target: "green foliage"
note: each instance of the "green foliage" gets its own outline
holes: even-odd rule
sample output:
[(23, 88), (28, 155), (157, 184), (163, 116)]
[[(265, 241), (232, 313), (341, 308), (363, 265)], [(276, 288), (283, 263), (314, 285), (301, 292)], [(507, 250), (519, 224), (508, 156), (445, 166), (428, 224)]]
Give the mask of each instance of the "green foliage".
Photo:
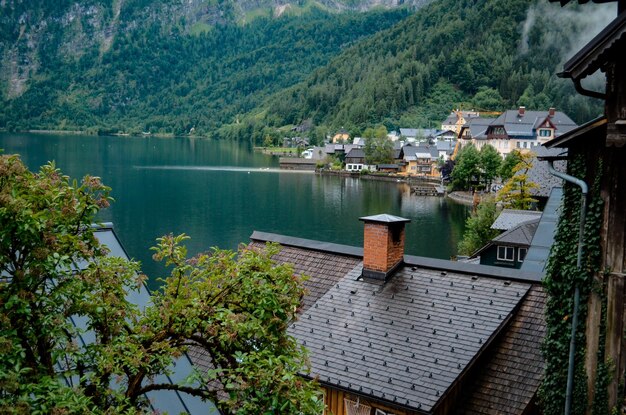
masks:
[(500, 94), (498, 90), (484, 86), (480, 86), (477, 92), (474, 96), (471, 101), (472, 105), (476, 108), (483, 110), (490, 110), (501, 111), (505, 106), (505, 101)]
[(462, 148), (457, 155), (454, 168), (451, 174), (453, 189), (470, 189), (472, 181), (480, 182), (480, 163), (481, 157), (479, 152), (471, 143)]
[[(216, 249), (188, 260), (184, 235), (159, 237), (154, 256), (171, 268), (171, 273), (152, 297), (152, 302), (141, 308), (127, 300), (127, 293), (138, 290), (144, 278), (138, 271), (138, 263), (106, 256), (107, 249), (99, 244), (90, 225), (100, 209), (109, 205), (109, 190), (98, 178), (86, 176), (80, 184), (65, 177), (52, 165), (45, 166), (36, 174), (29, 172), (17, 156), (0, 156), (0, 163), (0, 309), (0, 413), (150, 413), (145, 393), (152, 391), (172, 390), (212, 400), (222, 412), (243, 414), (274, 413), (319, 414), (322, 404), (315, 382), (307, 381), (297, 374), (306, 371), (305, 349), (287, 334), (287, 325), (296, 319), (304, 288), (291, 266), (274, 264), (270, 258), (278, 248), (269, 244), (264, 251), (242, 247), (237, 254)], [(206, 372), (198, 370), (181, 384), (160, 383), (158, 379), (170, 373), (174, 364), (191, 347), (202, 350), (214, 367)], [(90, 344), (78, 346), (78, 335), (94, 339)], [(73, 324), (70, 319), (84, 321), (87, 332)], [(62, 378), (72, 381), (68, 387)]]
[(508, 153), (502, 162), (499, 169), (499, 175), (504, 182), (508, 181), (512, 177), (514, 173), (513, 171), (515, 167), (520, 163), (521, 159), (521, 154), (518, 150), (514, 150)]
[[(582, 264), (580, 272), (576, 267), (580, 212), (581, 193), (579, 187), (565, 183), (562, 209), (548, 263), (545, 278), (543, 282), (548, 298), (545, 312), (547, 329), (542, 349), (546, 364), (544, 378), (539, 392), (541, 403), (545, 414), (559, 414), (563, 411), (566, 387), (574, 287), (578, 285), (580, 292), (580, 307), (578, 321), (584, 323), (587, 313), (587, 298), (594, 288), (604, 295), (603, 287), (594, 287), (593, 275), (601, 270), (601, 251), (600, 230), (602, 225), (603, 203), (600, 193), (600, 185), (601, 175), (597, 175), (590, 189), (584, 233)], [(586, 389), (587, 377), (584, 369), (585, 343), (585, 331), (579, 325), (576, 336), (576, 366), (574, 382), (577, 386), (574, 390), (572, 407), (575, 414), (584, 414), (587, 403)], [(582, 157), (569, 160), (568, 173), (576, 177), (585, 177), (586, 168)], [(604, 361), (599, 360), (599, 374), (602, 375)], [(594, 408), (602, 408), (602, 403), (594, 399)], [(601, 375), (597, 382), (607, 382)]]
[(376, 128), (369, 128), (364, 131), (363, 135), (365, 139), (365, 145), (364, 149), (365, 155), (365, 162), (370, 165), (390, 163), (393, 161), (393, 144), (387, 137), (387, 130), (383, 125)]
[(528, 171), (532, 168), (534, 156), (534, 153), (529, 152), (525, 153), (520, 153), (520, 160), (512, 171), (513, 175), (505, 184), (498, 194), (498, 200), (502, 202), (504, 207), (508, 208), (526, 210), (530, 209), (533, 203), (538, 202), (530, 194), (531, 190), (539, 187), (537, 184), (528, 180)]
[[(558, 53), (546, 40), (563, 26), (576, 31), (576, 19), (559, 24), (535, 24), (525, 52), (520, 54), (520, 41), (522, 26), (533, 4), (523, 0), (492, 1), (470, 1), (443, 0), (434, 2), (394, 26), (347, 49), (337, 58), (294, 87), (273, 96), (263, 106), (272, 122), (289, 124), (311, 116), (317, 123), (335, 127), (351, 125), (364, 127), (384, 122), (389, 129), (401, 126), (429, 127), (439, 125), (452, 108), (470, 104), (481, 109), (501, 109), (513, 107), (520, 102), (528, 102), (529, 108), (545, 109), (555, 105), (581, 123), (601, 112), (601, 108), (590, 101), (572, 100), (573, 86), (553, 76), (559, 64)], [(558, 38), (568, 38), (564, 30)]]
[(482, 177), (486, 184), (491, 184), (493, 180), (497, 177), (502, 162), (502, 158), (496, 149), (492, 145), (487, 144), (482, 147), (480, 151), (480, 167), (482, 171)]
[[(301, 81), (315, 69), (327, 63), (347, 45), (395, 23), (407, 15), (407, 10), (395, 10), (354, 13), (333, 14), (314, 9), (301, 16), (283, 16), (279, 18), (259, 18), (244, 26), (230, 24), (216, 25), (210, 31), (193, 29), (191, 34), (172, 22), (173, 15), (161, 20), (153, 18), (163, 12), (152, 2), (123, 2), (120, 25), (110, 49), (103, 51), (97, 41), (88, 41), (82, 49), (69, 53), (62, 39), (80, 35), (60, 23), (65, 9), (49, 6), (29, 7), (33, 9), (51, 10), (45, 33), (58, 41), (37, 43), (38, 48), (30, 51), (29, 59), (37, 59), (40, 63), (35, 77), (31, 77), (23, 95), (13, 98), (1, 97), (0, 113), (6, 116), (5, 126), (9, 121), (17, 129), (35, 128), (46, 129), (90, 129), (102, 133), (128, 132), (138, 134), (142, 132), (184, 135), (190, 134), (209, 135), (224, 124), (235, 123), (238, 116), (260, 105), (267, 96)], [(35, 23), (28, 20), (26, 30), (34, 30)], [(148, 17), (143, 14), (150, 7), (156, 7)], [(8, 25), (18, 28), (17, 18)], [(92, 24), (85, 18), (83, 28)], [(19, 41), (17, 35), (9, 44)], [(269, 118), (263, 124), (272, 124)]]
[(496, 216), (496, 204), (493, 197), (485, 197), (478, 206), (466, 223), (463, 237), (458, 246), (459, 255), (470, 255), (487, 244), (492, 239), (500, 232), (491, 228)]

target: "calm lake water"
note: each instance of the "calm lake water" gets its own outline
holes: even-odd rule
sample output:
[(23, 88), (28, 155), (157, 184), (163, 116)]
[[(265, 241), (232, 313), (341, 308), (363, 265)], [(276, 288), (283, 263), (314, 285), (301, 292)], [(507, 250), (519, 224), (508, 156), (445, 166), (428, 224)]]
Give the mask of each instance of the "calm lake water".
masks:
[(184, 139), (18, 134), (0, 134), (0, 147), (7, 153), (19, 153), (31, 171), (53, 159), (63, 173), (77, 179), (87, 174), (100, 176), (105, 184), (111, 187), (115, 203), (101, 214), (100, 220), (113, 222), (116, 232), (130, 255), (143, 263), (143, 271), (153, 279), (164, 274), (163, 268), (152, 261), (150, 248), (157, 237), (169, 233), (186, 233), (192, 238), (187, 245), (192, 255), (214, 246), (233, 250), (256, 230), (330, 242), (360, 246), (363, 239), (363, 225), (358, 217), (382, 213), (387, 213), (411, 219), (406, 232), (406, 254), (448, 259), (452, 255), (461, 236), (468, 209), (444, 198), (415, 196), (410, 194), (408, 186), (401, 184), (315, 175), (311, 173), (279, 171), (277, 158), (254, 153), (246, 144), (198, 139)]

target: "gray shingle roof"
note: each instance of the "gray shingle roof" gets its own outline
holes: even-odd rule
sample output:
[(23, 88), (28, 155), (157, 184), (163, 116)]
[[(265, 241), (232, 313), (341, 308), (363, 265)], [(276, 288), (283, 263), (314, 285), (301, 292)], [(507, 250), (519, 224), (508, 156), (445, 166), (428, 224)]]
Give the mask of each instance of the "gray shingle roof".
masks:
[(502, 211), (491, 226), (491, 229), (504, 230), (508, 230), (517, 226), (522, 223), (535, 219), (539, 219), (541, 216), (541, 212), (537, 211), (520, 210), (512, 209), (503, 209)]
[[(527, 408), (531, 405), (542, 378), (544, 363), (541, 351), (541, 345), (545, 332), (544, 310), (546, 299), (546, 295), (541, 285), (534, 285), (524, 299), (520, 307), (503, 336), (496, 341), (488, 361), (481, 365), (480, 375), (465, 392), (465, 398), (459, 406), (458, 414), (470, 415), (479, 414), (498, 414), (509, 415), (527, 413)], [(512, 389), (516, 393), (509, 393)]]
[(495, 126), (499, 125), (503, 126), (510, 137), (534, 137), (534, 131), (542, 122), (549, 118), (551, 122), (556, 128), (555, 135), (558, 136), (571, 130), (578, 126), (565, 114), (556, 110), (554, 116), (550, 117), (548, 111), (533, 111), (525, 110), (524, 115), (519, 117), (519, 110), (507, 110), (494, 120), (491, 125)]
[(541, 217), (540, 221), (529, 248), (521, 267), (522, 271), (543, 273), (554, 241), (554, 233), (556, 229), (559, 215), (559, 211), (562, 201), (562, 188), (554, 187), (552, 191)]
[[(305, 275), (309, 277), (304, 283), (307, 293), (303, 299), (302, 310), (307, 310), (333, 286), (360, 262), (359, 258), (343, 254), (335, 254), (327, 252), (315, 251), (308, 249), (283, 245), (280, 252), (271, 258), (278, 263), (293, 263), (295, 274), (299, 276)], [(251, 245), (257, 247), (264, 247), (266, 243), (259, 241), (253, 241)]]
[[(552, 188), (562, 186), (563, 180), (549, 173), (548, 162), (534, 157), (532, 167), (527, 173), (527, 181), (538, 184), (538, 187), (530, 189), (530, 195), (538, 197), (549, 197)], [(548, 149), (542, 146), (538, 146), (531, 151), (539, 157), (546, 156), (554, 156), (568, 154), (561, 149)], [(554, 161), (555, 169), (562, 172), (566, 172), (567, 166), (567, 162), (564, 160)], [(518, 172), (518, 174), (522, 174), (522, 172)]]
[(539, 223), (539, 218), (537, 218), (521, 224), (508, 230), (492, 239), (492, 242), (503, 243), (512, 245), (529, 246)]
[(487, 137), (486, 132), (488, 127), (496, 118), (488, 118), (476, 117), (474, 118), (470, 118), (463, 127), (469, 128), (470, 132), (470, 137), (476, 139), (486, 139)]
[(373, 396), (381, 400), (415, 410), (430, 412), (492, 339), (528, 291), (530, 284), (480, 277), (457, 273), (448, 273), (414, 267), (404, 267), (385, 285), (356, 280), (361, 274), (360, 264), (344, 277), (322, 297), (289, 328), (290, 333), (309, 349), (313, 376), (318, 376), (322, 383), (359, 393)]

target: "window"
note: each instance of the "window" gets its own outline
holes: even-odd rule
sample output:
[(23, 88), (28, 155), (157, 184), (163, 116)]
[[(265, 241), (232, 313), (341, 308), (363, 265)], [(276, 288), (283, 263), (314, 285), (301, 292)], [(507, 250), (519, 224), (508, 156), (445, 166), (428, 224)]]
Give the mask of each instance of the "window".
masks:
[(519, 248), (518, 253), (518, 261), (521, 262), (524, 260), (527, 253), (527, 249), (525, 248)]
[(539, 136), (542, 137), (551, 137), (552, 135), (552, 130), (550, 129), (540, 129), (539, 132)]
[(497, 258), (498, 260), (509, 261), (514, 261), (514, 249), (513, 247), (505, 246), (498, 246), (497, 249)]

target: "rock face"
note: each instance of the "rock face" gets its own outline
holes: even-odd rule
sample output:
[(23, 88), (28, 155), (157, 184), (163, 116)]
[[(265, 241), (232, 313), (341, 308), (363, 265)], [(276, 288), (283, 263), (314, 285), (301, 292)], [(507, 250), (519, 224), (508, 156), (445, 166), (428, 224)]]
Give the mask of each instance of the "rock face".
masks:
[(391, 8), (405, 6), (418, 8), (430, 0), (227, 0), (223, 1), (215, 0), (112, 0), (108, 3), (96, 0), (86, 0), (47, 2), (24, 2), (20, 0), (0, 0), (0, 96), (11, 99), (20, 96), (25, 90), (28, 80), (36, 75), (46, 54), (58, 54), (69, 59), (79, 58), (87, 51), (97, 46), (101, 54), (108, 51), (118, 34), (146, 30), (177, 31), (188, 33), (205, 30), (217, 24), (242, 24), (259, 15), (277, 17), (290, 12), (302, 12), (312, 6), (331, 11), (366, 11), (376, 7)]

